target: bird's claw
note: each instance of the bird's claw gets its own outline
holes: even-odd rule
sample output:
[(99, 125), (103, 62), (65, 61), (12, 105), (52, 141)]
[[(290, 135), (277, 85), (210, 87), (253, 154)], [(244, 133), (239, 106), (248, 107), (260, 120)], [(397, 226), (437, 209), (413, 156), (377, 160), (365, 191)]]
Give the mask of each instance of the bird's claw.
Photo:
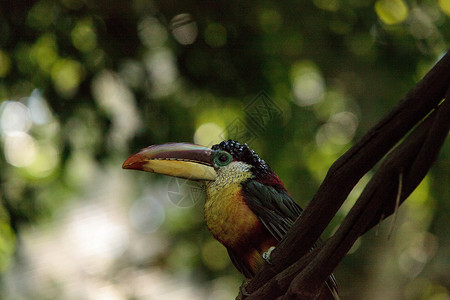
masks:
[(262, 258), (269, 264), (271, 264), (271, 262), (270, 258), (272, 251), (276, 248), (272, 246), (273, 247), (270, 247), (267, 251), (262, 254)]
[(239, 288), (239, 293), (237, 297), (236, 296), (236, 300), (242, 300), (250, 296), (246, 289), (247, 286), (250, 281), (250, 279), (246, 278), (244, 280)]

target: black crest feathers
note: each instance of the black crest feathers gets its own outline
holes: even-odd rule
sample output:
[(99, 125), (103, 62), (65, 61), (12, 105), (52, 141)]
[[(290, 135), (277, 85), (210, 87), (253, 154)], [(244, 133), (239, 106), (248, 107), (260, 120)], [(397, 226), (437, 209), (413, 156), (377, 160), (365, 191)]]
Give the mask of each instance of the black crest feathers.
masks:
[(220, 150), (225, 151), (229, 153), (233, 156), (233, 159), (237, 161), (241, 161), (246, 163), (252, 165), (254, 173), (261, 173), (260, 175), (270, 172), (270, 168), (264, 160), (260, 158), (256, 152), (249, 148), (248, 144), (240, 144), (239, 142), (229, 139), (231, 140), (223, 141), (219, 144), (217, 144), (212, 146), (212, 150)]

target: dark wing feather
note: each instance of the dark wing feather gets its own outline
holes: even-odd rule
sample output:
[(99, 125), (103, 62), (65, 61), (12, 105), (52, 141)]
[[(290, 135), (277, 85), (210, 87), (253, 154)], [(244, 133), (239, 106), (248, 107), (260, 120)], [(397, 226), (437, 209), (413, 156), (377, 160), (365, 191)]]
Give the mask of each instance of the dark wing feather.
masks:
[(259, 219), (271, 234), (279, 241), (280, 241), (290, 228), (294, 222), (300, 215), (302, 211), (299, 205), (294, 202), (287, 192), (283, 191), (278, 191), (273, 187), (262, 184), (255, 180), (250, 180), (243, 185), (244, 198), (248, 206)]
[[(262, 184), (255, 180), (250, 180), (243, 185), (244, 198), (248, 206), (263, 224), (274, 238), (280, 241), (303, 211), (298, 204), (294, 202), (287, 192), (283, 191), (278, 191), (273, 187)], [(334, 275), (331, 273), (326, 282), (327, 285), (335, 300), (340, 298), (337, 293), (337, 284)]]

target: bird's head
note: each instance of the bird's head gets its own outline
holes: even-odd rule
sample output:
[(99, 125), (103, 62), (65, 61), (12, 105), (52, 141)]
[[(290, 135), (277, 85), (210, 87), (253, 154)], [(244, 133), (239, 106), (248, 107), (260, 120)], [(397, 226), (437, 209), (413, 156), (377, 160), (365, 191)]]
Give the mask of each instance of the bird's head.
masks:
[(123, 169), (132, 169), (145, 171), (194, 180), (207, 181), (214, 181), (225, 176), (229, 178), (233, 176), (245, 174), (264, 183), (268, 183), (272, 185), (282, 184), (267, 164), (254, 151), (249, 148), (247, 144), (241, 144), (232, 140), (227, 140), (213, 146), (211, 149), (203, 146), (185, 143), (173, 143), (151, 146), (144, 149), (137, 153), (130, 156), (123, 164)]

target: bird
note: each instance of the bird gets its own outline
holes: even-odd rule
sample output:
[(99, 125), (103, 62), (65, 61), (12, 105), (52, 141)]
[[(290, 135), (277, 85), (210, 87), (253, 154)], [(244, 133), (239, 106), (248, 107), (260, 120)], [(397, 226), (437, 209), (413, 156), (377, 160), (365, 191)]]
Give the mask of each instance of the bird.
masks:
[[(169, 143), (147, 147), (127, 158), (123, 164), (122, 168), (145, 171), (203, 182), (206, 193), (206, 199), (204, 207), (204, 216), (207, 227), (215, 239), (225, 246), (233, 264), (246, 278), (252, 278), (266, 261), (270, 263), (270, 253), (279, 243), (302, 212), (301, 208), (292, 198), (279, 177), (259, 155), (247, 145), (230, 139), (221, 142), (209, 148), (204, 146), (187, 143)], [(340, 299), (335, 278), (332, 273), (326, 282), (329, 293), (324, 299)]]

